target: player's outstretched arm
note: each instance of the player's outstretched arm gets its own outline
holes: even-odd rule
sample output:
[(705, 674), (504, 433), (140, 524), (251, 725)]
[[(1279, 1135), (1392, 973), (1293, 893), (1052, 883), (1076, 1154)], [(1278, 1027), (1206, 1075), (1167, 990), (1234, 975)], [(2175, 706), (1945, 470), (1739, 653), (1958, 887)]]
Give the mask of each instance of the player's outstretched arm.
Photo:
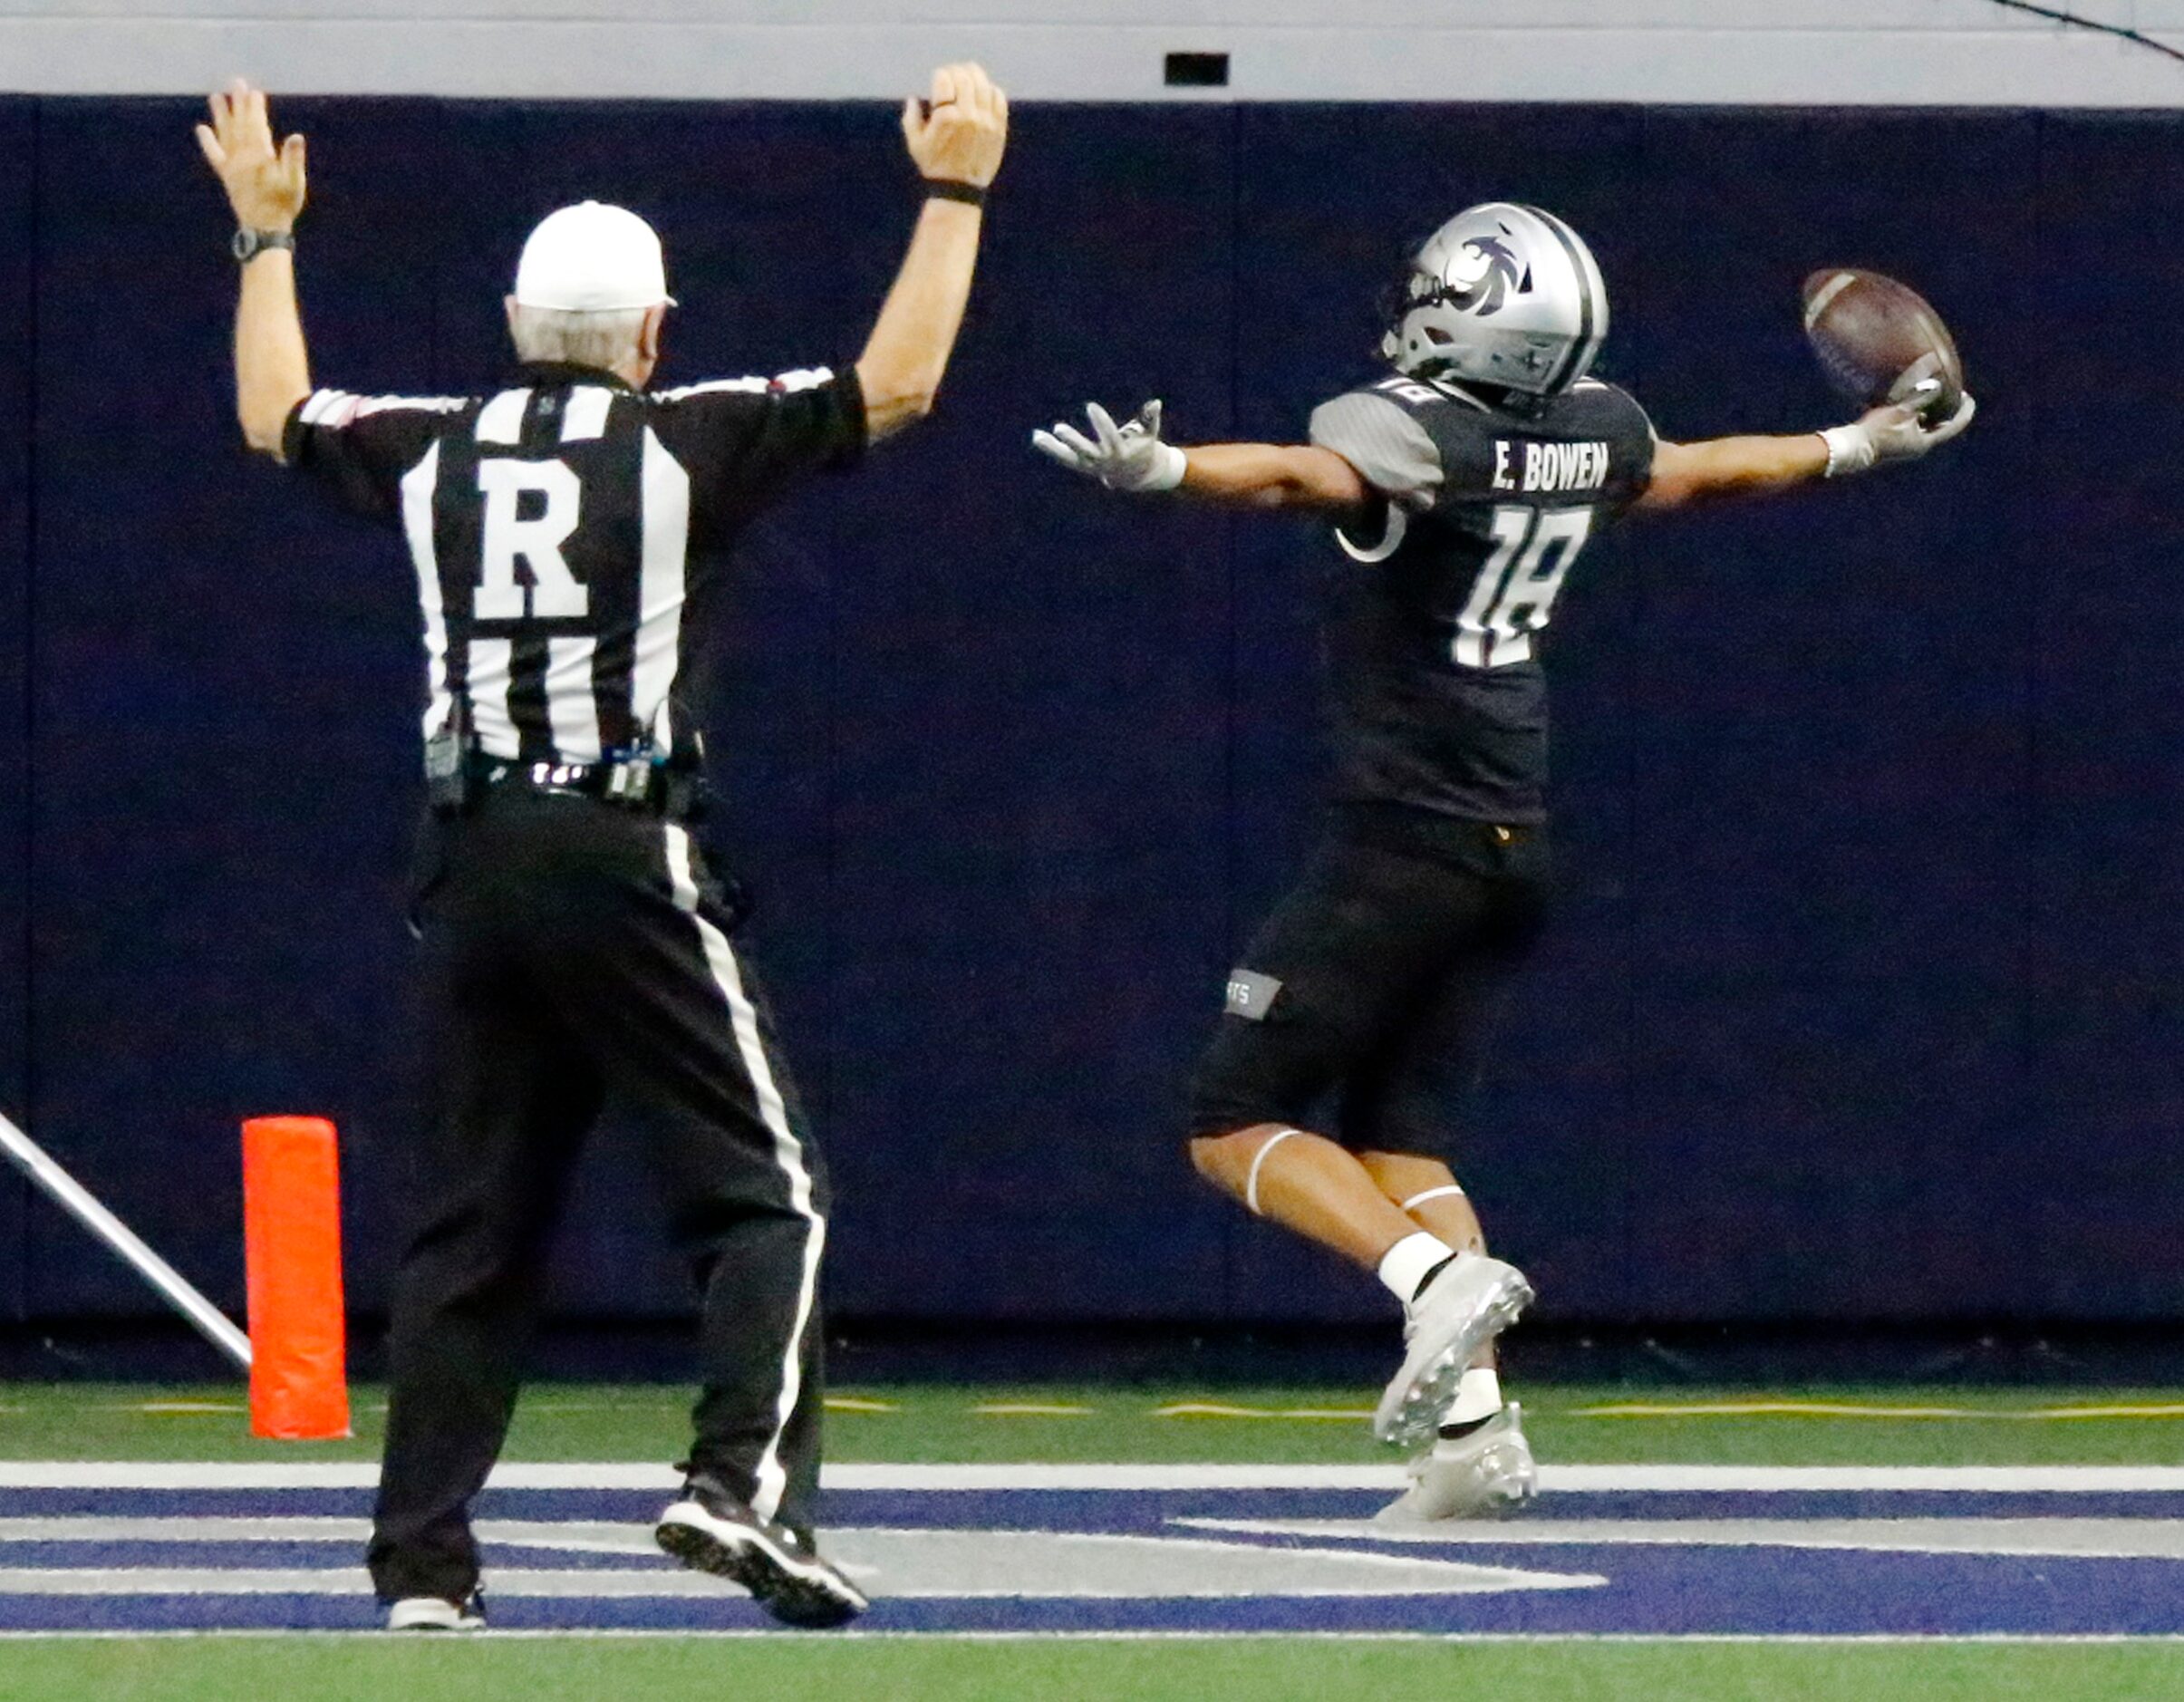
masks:
[(1120, 427), (1098, 402), (1087, 405), (1089, 436), (1064, 421), (1032, 434), (1035, 446), (1057, 462), (1110, 488), (1126, 491), (1180, 490), (1209, 500), (1265, 509), (1348, 514), (1368, 505), (1375, 494), (1349, 462), (1333, 451), (1312, 445), (1232, 443), (1180, 447), (1161, 440), (1161, 402), (1147, 402), (1131, 421)]
[[(242, 266), (235, 346), (238, 418), (250, 448), (278, 457), (289, 413), (311, 392), (308, 362), (296, 297), (292, 248), (276, 247), (263, 248)], [(238, 79), (210, 100), (211, 122), (196, 127), (201, 151), (221, 181), (241, 230), (289, 235), (305, 200), (305, 145), (302, 135), (290, 135), (275, 148), (264, 92)]]
[(1853, 424), (1796, 437), (1733, 437), (1686, 444), (1661, 442), (1657, 447), (1650, 485), (1635, 506), (1640, 510), (1659, 511), (1724, 498), (1767, 496), (1821, 479), (1843, 477), (1922, 456), (1961, 433), (1971, 422), (1976, 406), (1967, 395), (1955, 415), (1937, 427), (1925, 425), (1914, 407), (1895, 405), (1872, 410)]
[[(870, 440), (875, 442), (930, 411), (960, 330), (974, 271), (983, 218), (974, 195), (991, 184), (1006, 148), (1008, 108), (1005, 95), (977, 64), (959, 64), (935, 71), (929, 102), (906, 102), (902, 122), (908, 150), (923, 179), (942, 189), (924, 203), (907, 256), (857, 364)], [(972, 198), (945, 198), (949, 192)]]

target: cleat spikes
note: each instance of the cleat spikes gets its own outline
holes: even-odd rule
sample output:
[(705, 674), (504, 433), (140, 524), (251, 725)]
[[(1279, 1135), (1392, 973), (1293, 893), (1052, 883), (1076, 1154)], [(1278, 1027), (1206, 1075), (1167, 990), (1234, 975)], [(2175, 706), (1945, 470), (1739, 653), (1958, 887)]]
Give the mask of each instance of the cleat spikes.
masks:
[(1483, 1345), (1512, 1325), (1532, 1298), (1532, 1286), (1516, 1268), (1483, 1255), (1463, 1253), (1442, 1269), (1413, 1304), (1408, 1331), (1409, 1344), (1404, 1365), (1384, 1392), (1373, 1422), (1376, 1437), (1411, 1449), (1432, 1440), (1464, 1371)]

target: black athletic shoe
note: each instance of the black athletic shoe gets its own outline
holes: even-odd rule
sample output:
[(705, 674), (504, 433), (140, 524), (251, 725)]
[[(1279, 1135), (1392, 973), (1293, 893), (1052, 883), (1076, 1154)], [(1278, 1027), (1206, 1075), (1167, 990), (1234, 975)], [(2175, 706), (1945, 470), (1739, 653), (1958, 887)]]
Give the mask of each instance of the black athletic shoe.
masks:
[(847, 1579), (817, 1554), (808, 1540), (783, 1525), (762, 1519), (710, 1475), (695, 1474), (687, 1479), (682, 1497), (663, 1510), (654, 1532), (660, 1548), (684, 1565), (739, 1582), (773, 1618), (788, 1625), (808, 1629), (843, 1626), (866, 1610), (869, 1601)]

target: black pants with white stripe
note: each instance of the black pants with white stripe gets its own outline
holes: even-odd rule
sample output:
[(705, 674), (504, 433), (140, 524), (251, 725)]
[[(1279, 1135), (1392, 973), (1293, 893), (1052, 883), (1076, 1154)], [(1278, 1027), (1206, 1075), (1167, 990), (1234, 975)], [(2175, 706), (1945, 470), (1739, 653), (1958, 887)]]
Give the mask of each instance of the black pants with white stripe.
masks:
[(821, 1328), (816, 1293), (827, 1212), (825, 1175), (775, 1052), (764, 1008), (729, 942), (736, 917), (681, 827), (592, 799), (502, 788), (442, 830), (437, 868), (420, 902), (434, 1107), (417, 1155), (418, 1223), (398, 1274), (391, 1333), (391, 1406), (370, 1565), (381, 1597), (464, 1596), (478, 1578), (467, 1511), (503, 1445), (537, 1306), (549, 1241), (581, 1142), (610, 1097), (642, 1133), (679, 1248), (690, 1258), (702, 1298), (693, 1467), (712, 1471), (762, 1514), (808, 1531), (818, 1465)]

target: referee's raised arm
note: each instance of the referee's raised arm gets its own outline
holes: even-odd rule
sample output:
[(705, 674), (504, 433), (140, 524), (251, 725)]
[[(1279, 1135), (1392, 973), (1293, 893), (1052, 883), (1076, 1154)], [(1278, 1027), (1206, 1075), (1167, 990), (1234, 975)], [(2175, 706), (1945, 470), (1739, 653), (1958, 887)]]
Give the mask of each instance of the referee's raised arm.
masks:
[(931, 411), (960, 328), (973, 274), (982, 222), (982, 202), (1006, 150), (1007, 98), (979, 65), (967, 63), (941, 67), (933, 74), (930, 100), (906, 102), (902, 123), (909, 152), (930, 189), (907, 255), (855, 368), (865, 401), (869, 441), (878, 441)]
[(195, 133), (206, 159), (221, 180), (238, 223), (234, 250), (242, 265), (235, 348), (238, 419), (251, 449), (278, 458), (288, 416), (310, 393), (311, 383), (294, 276), (293, 227), (305, 200), (305, 145), (299, 133), (275, 146), (265, 92), (238, 79), (210, 99), (211, 123), (198, 125)]

